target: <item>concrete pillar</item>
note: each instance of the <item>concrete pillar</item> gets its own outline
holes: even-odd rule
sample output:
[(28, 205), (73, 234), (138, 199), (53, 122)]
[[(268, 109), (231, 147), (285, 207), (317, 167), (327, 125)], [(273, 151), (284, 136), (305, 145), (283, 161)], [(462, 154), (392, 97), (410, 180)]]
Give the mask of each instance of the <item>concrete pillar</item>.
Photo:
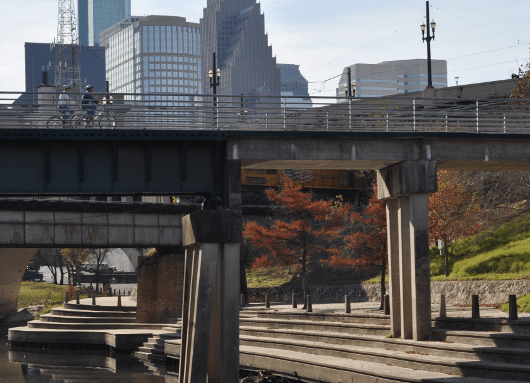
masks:
[(351, 313), (351, 304), (350, 297), (351, 296), (347, 295), (345, 297), (345, 313)]
[(306, 298), (306, 312), (311, 313), (312, 311), (312, 300), (311, 295), (307, 295)]
[(480, 313), (479, 300), (479, 296), (477, 295), (472, 295), (472, 319), (480, 319)]
[(401, 335), (402, 339), (412, 339), (413, 335), (412, 314), (411, 272), (410, 237), (410, 220), (409, 197), (400, 197), (398, 201), (399, 240), (399, 267), (400, 285), (399, 289), (400, 293), (400, 313)]
[(386, 201), (387, 225), (387, 229), (389, 281), (390, 308), (391, 324), (391, 333), (394, 339), (401, 337), (401, 303), (400, 258), (400, 242), (398, 212), (398, 199), (390, 199)]
[(411, 274), (412, 290), (413, 339), (417, 341), (425, 341), (429, 339), (431, 328), (431, 305), (430, 282), (430, 260), (429, 237), (428, 208), (428, 194), (411, 194), (409, 197), (410, 219), (410, 238), (411, 264), (412, 270)]
[(292, 293), (292, 308), (297, 308), (297, 298), (296, 293)]
[(441, 294), (440, 296), (440, 300), (439, 317), (442, 318), (446, 318), (447, 314), (446, 313), (446, 298), (444, 294)]
[(518, 314), (517, 299), (516, 295), (509, 295), (509, 319), (512, 320), (518, 320)]
[(25, 248), (2, 248), (0, 251), (0, 260), (2, 263), (0, 270), (0, 321), (1, 321), (18, 312), (18, 300), (22, 278), (27, 266), (39, 249)]

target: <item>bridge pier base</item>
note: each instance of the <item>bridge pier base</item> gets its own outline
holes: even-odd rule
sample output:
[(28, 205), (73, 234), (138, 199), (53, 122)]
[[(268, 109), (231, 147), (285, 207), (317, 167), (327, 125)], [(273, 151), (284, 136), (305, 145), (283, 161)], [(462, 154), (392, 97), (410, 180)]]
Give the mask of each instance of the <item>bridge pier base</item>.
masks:
[(241, 210), (218, 210), (216, 211), (197, 211), (183, 218), (183, 242), (186, 249), (184, 276), (183, 318), (179, 372), (179, 383), (206, 383), (237, 382), (239, 373), (239, 271), (240, 243), (242, 239)]
[(378, 173), (378, 199), (386, 200), (387, 218), (387, 233), (389, 261), (391, 324), (391, 331), (393, 336), (420, 341), (428, 340), (431, 328), (430, 271), (428, 212), (428, 194), (437, 191), (436, 161), (410, 161), (383, 170)]

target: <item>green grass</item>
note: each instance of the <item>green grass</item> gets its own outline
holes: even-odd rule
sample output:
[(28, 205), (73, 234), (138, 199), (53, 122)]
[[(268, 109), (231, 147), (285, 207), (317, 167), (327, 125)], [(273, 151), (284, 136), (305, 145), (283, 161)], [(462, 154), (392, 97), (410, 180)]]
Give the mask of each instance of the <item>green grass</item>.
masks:
[(458, 242), (449, 258), (449, 267), (450, 273), (448, 277), (442, 274), (439, 250), (435, 246), (431, 250), (431, 279), (436, 281), (451, 280), (499, 280), (526, 279), (530, 278), (530, 231), (528, 231), (528, 218), (525, 217), (509, 223), (487, 236), (483, 234), (478, 237), (469, 237)]
[(65, 293), (68, 291), (68, 285), (57, 285), (39, 282), (22, 282), (19, 297), (19, 308), (24, 308), (33, 305), (46, 305), (64, 302)]
[[(517, 299), (517, 303), (518, 311), (521, 312), (530, 312), (530, 294), (528, 294)], [(501, 306), (501, 309), (507, 312), (509, 311), (509, 302), (505, 303)]]
[(266, 269), (252, 270), (253, 269), (247, 270), (247, 285), (249, 288), (264, 287), (273, 287), (290, 284), (294, 276), (292, 271), (290, 275), (288, 268), (275, 267), (271, 267)]

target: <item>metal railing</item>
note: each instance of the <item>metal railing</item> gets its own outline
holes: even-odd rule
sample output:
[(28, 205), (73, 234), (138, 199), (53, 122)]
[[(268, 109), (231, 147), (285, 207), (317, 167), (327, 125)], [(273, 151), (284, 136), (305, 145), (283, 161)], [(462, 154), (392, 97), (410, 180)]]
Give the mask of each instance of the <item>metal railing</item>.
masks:
[(163, 129), (183, 129), (283, 131), (394, 132), (459, 132), (492, 133), (530, 133), (530, 100), (500, 99), (470, 99), (386, 97), (372, 98), (312, 97), (309, 104), (307, 98), (291, 96), (287, 98), (270, 96), (258, 97), (242, 96), (174, 94), (170, 95), (136, 94), (112, 94), (112, 103), (106, 101), (106, 94), (91, 94), (104, 103), (97, 104), (92, 120), (85, 105), (80, 102), (82, 94), (70, 94), (71, 102), (68, 110), (59, 111), (57, 103), (59, 93), (28, 93), (0, 92), (0, 128), (50, 128)]

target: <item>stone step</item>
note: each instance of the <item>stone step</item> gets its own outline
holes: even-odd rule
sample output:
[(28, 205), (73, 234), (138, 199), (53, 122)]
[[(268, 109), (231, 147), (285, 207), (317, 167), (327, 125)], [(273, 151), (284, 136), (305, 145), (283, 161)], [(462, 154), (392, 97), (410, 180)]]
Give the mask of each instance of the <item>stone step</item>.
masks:
[(482, 331), (486, 332), (491, 331), (507, 333), (530, 334), (530, 320), (525, 318), (518, 320), (511, 320), (499, 318), (483, 318), (479, 319), (463, 318), (456, 318), (451, 317), (447, 318), (435, 318), (432, 322), (432, 326), (436, 329), (471, 331)]
[(291, 311), (283, 312), (272, 312), (262, 312), (258, 313), (258, 318), (282, 320), (303, 320), (308, 321), (329, 322), (367, 324), (390, 325), (390, 317), (391, 316), (377, 313), (353, 313), (349, 314), (343, 313), (312, 313)]
[[(240, 346), (240, 368), (255, 370), (255, 366), (281, 374), (292, 379), (303, 381), (348, 382), (362, 383), (385, 382), (405, 382), (418, 383), (423, 382), (440, 383), (449, 381), (453, 383), (493, 383), (499, 380), (476, 378), (467, 378), (430, 371), (422, 371), (390, 365), (363, 361), (284, 350), (275, 350), (271, 353), (271, 349), (246, 346)], [(515, 383), (515, 381), (504, 381), (504, 383)]]
[(349, 334), (384, 336), (390, 333), (390, 326), (385, 324), (378, 325), (358, 323), (349, 322), (351, 323), (330, 322), (311, 320), (291, 320), (269, 319), (261, 318), (250, 318), (240, 319), (240, 326), (261, 327), (276, 329), (292, 329), (310, 331), (324, 331)]
[(67, 316), (47, 314), (40, 315), (40, 321), (46, 322), (69, 323), (91, 324), (92, 323), (135, 323), (137, 319), (126, 317), (127, 318), (119, 317), (89, 317)]
[(55, 308), (50, 312), (54, 315), (68, 316), (91, 317), (113, 317), (136, 318), (136, 312), (120, 311), (101, 311), (83, 310), (79, 310), (60, 308)]
[[(69, 303), (64, 306), (64, 308), (69, 309), (78, 310), (101, 311), (109, 311), (132, 312), (136, 312), (136, 306), (109, 306), (97, 305), (97, 297), (96, 300), (96, 305), (84, 305), (82, 304), (78, 305), (74, 303)], [(74, 301), (69, 301), (72, 302)]]
[[(498, 381), (511, 380), (523, 381), (530, 380), (530, 366), (526, 364), (512, 364), (462, 360), (461, 359), (401, 352), (397, 351), (340, 345), (331, 345), (323, 343), (259, 337), (245, 337), (240, 338), (240, 349), (246, 346), (269, 350), (269, 355), (277, 355), (281, 351), (291, 353), (293, 352), (316, 356), (323, 359), (329, 357), (341, 359), (345, 362), (354, 360), (358, 362), (378, 365), (379, 370), (385, 366), (390, 366), (426, 372), (434, 372), (453, 376), (458, 375), (468, 377), (494, 379)], [(259, 364), (260, 368), (265, 367)]]
[(140, 347), (139, 347), (138, 351), (140, 352), (147, 353), (151, 355), (156, 355), (157, 357), (161, 357), (165, 358), (165, 353), (163, 349), (162, 350), (158, 349), (151, 348), (144, 346)]
[(339, 345), (374, 348), (403, 352), (412, 354), (416, 353), (442, 357), (456, 358), (468, 360), (498, 362), (505, 363), (524, 364), (530, 362), (530, 349), (491, 347), (475, 347), (471, 345), (431, 341), (425, 342), (416, 342), (412, 340), (405, 340), (371, 336), (355, 335), (327, 332), (319, 332), (295, 330), (275, 330), (256, 327), (249, 327), (241, 326), (240, 331), (241, 339), (246, 336), (305, 341)]
[(148, 324), (136, 323), (93, 323), (89, 324), (81, 323), (64, 323), (54, 322), (34, 321), (30, 321), (27, 325), (28, 328), (56, 329), (65, 330), (89, 330), (112, 329), (120, 329), (124, 330), (133, 329), (158, 330), (162, 330), (165, 325), (146, 323)]
[(179, 325), (176, 325), (176, 327), (172, 327), (168, 326), (164, 327), (164, 330), (171, 331), (175, 331), (175, 329), (179, 329), (178, 330), (180, 333), (181, 324), (177, 324)]
[(439, 329), (433, 329), (431, 332), (431, 340), (455, 343), (460, 343), (477, 346), (513, 348), (521, 348), (530, 349), (530, 335), (513, 333), (468, 331), (455, 331)]
[(181, 337), (181, 335), (180, 328), (178, 332), (170, 333), (166, 333), (160, 334), (160, 338), (163, 340), (176, 339), (180, 339)]

